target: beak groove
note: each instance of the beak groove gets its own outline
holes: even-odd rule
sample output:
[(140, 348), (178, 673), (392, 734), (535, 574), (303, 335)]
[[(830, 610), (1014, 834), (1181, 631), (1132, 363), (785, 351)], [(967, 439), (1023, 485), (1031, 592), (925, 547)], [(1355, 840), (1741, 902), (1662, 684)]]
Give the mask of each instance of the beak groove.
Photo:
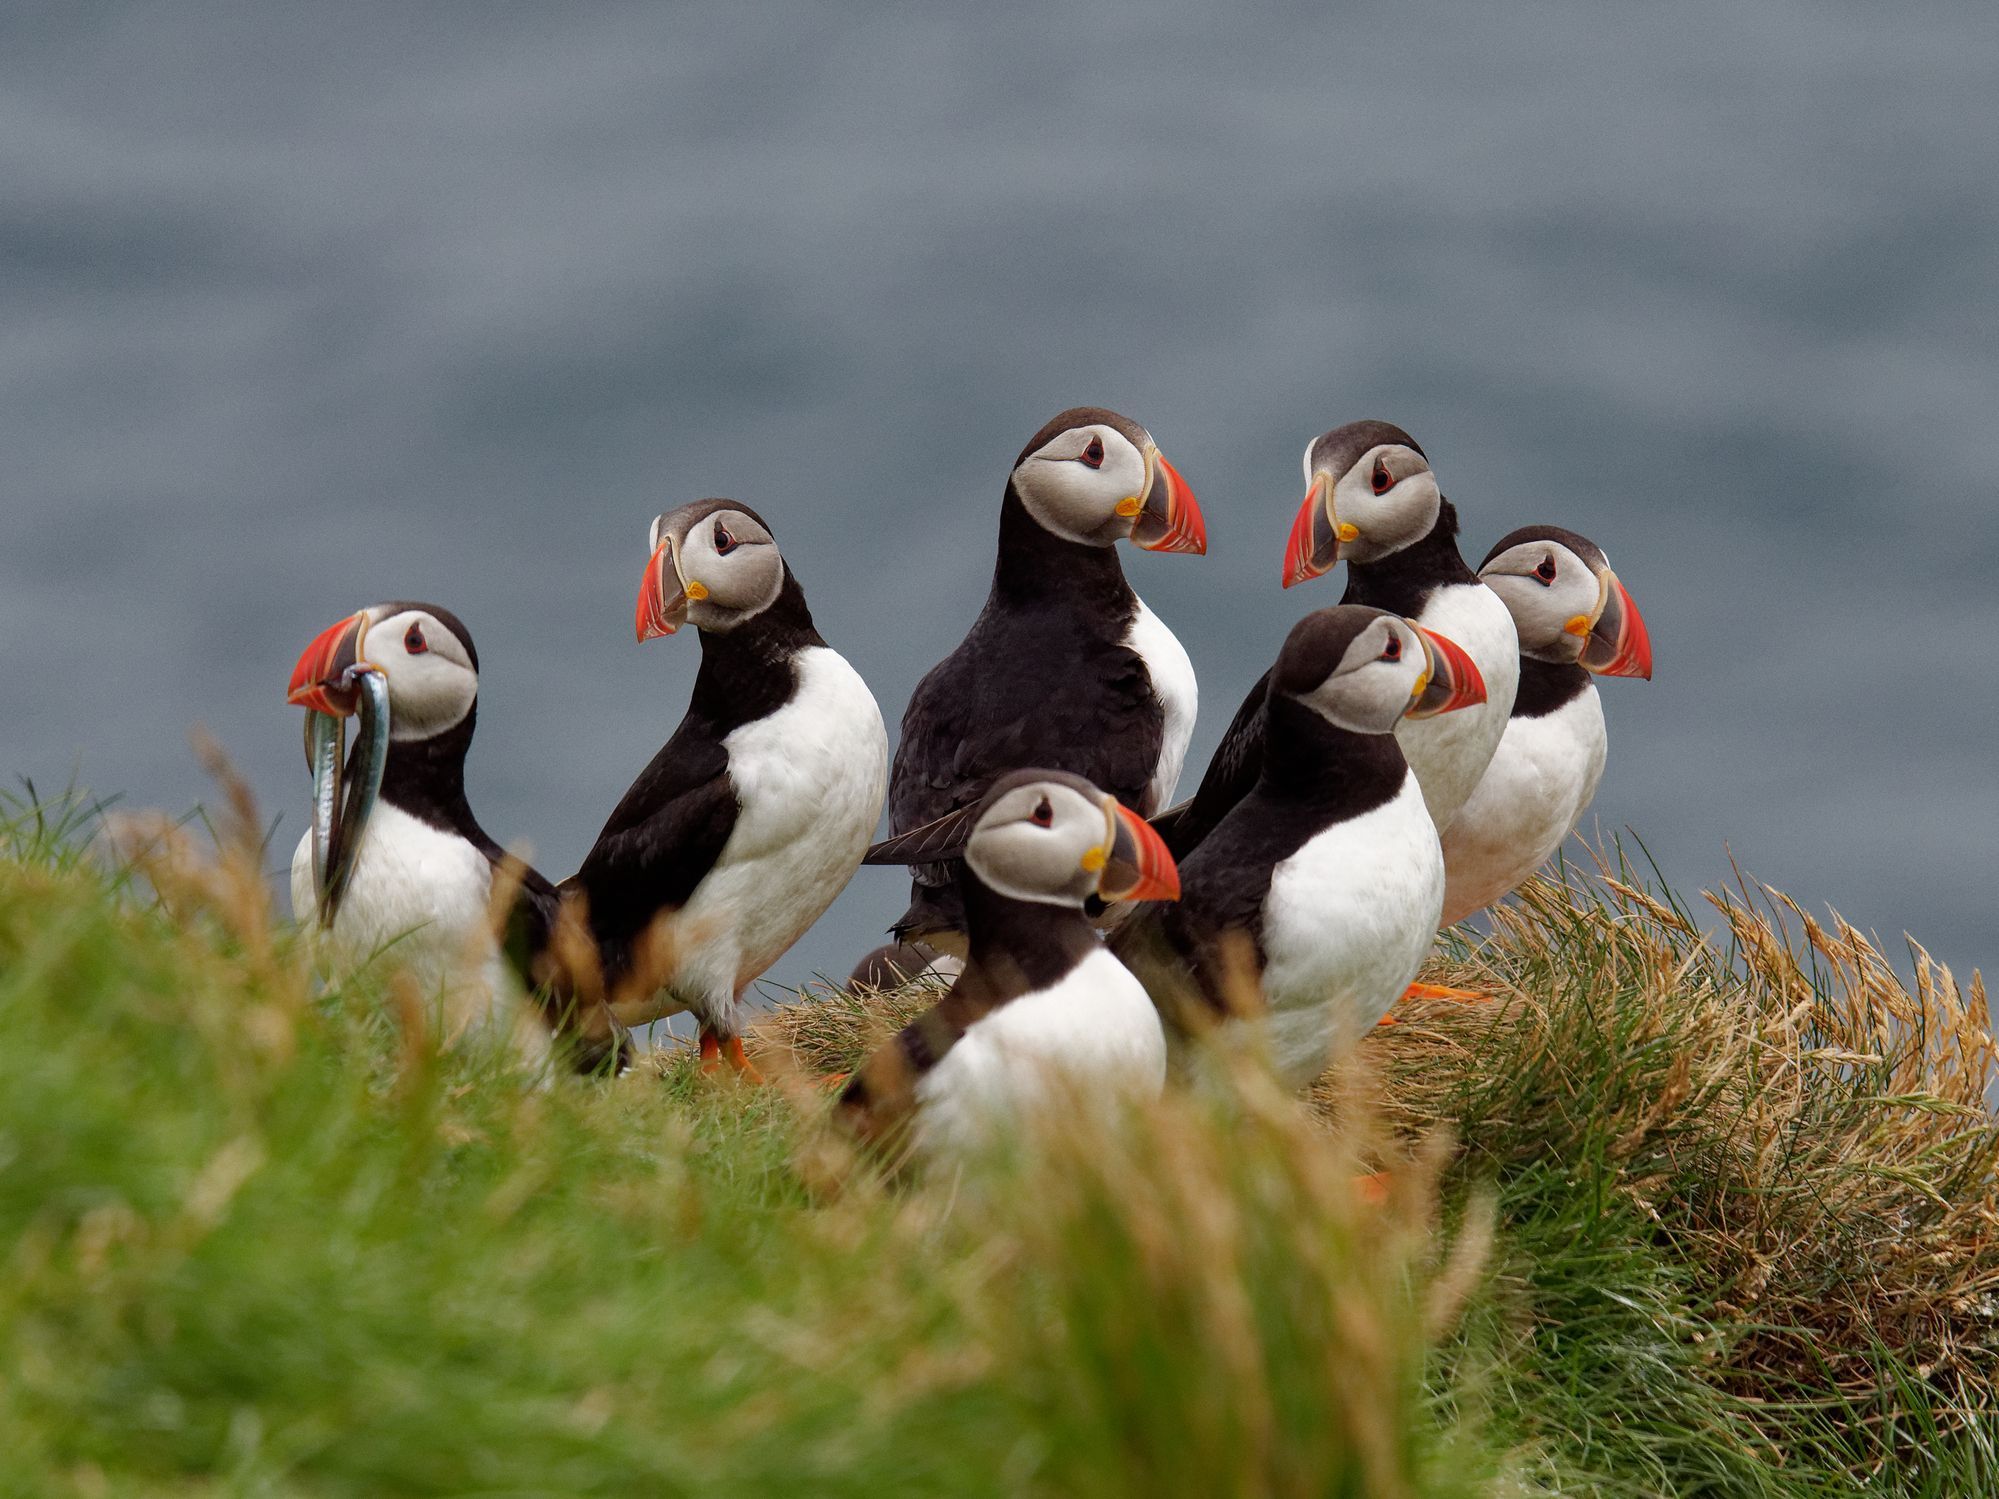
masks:
[(1163, 839), (1144, 818), (1114, 800), (1106, 800), (1112, 815), (1112, 843), (1110, 853), (1099, 875), (1098, 894), (1107, 902), (1154, 900), (1178, 900), (1181, 890), (1177, 867)]
[(1459, 644), (1440, 634), (1416, 624), (1416, 629), (1429, 657), (1429, 672), (1427, 684), (1413, 699), (1404, 716), (1412, 718), (1425, 718), (1483, 703), (1488, 699), (1481, 672), (1473, 659)]
[(1180, 473), (1155, 449), (1149, 453), (1151, 472), (1146, 494), (1132, 533), (1135, 544), (1148, 551), (1206, 554), (1207, 542), (1204, 518), (1193, 493)]
[(1330, 513), (1330, 491), (1327, 476), (1320, 474), (1314, 476), (1292, 526), (1284, 562), (1282, 585), (1286, 588), (1329, 572), (1338, 562), (1340, 543), (1334, 521)]
[(680, 580), (671, 536), (658, 539), (645, 570), (635, 609), (636, 638), (641, 643), (649, 639), (672, 634), (685, 622), (690, 600)]
[(1606, 570), (1603, 606), (1584, 643), (1578, 662), (1593, 674), (1650, 679), (1653, 671), (1649, 632), (1636, 605), (1614, 572)]
[(335, 718), (350, 716), (357, 710), (358, 693), (353, 681), (353, 669), (360, 664), (361, 645), (369, 618), (363, 610), (325, 629), (308, 645), (292, 671), (286, 701)]

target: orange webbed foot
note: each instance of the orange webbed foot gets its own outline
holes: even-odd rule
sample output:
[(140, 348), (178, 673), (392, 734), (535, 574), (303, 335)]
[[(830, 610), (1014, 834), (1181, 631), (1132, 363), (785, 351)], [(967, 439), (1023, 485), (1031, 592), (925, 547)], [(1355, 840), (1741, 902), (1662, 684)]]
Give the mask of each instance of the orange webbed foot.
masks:
[(1486, 992), (1418, 982), (1409, 985), (1402, 996), (1403, 1000), (1415, 999), (1444, 1000), (1460, 1003), (1483, 1003), (1492, 1001), (1495, 996)]

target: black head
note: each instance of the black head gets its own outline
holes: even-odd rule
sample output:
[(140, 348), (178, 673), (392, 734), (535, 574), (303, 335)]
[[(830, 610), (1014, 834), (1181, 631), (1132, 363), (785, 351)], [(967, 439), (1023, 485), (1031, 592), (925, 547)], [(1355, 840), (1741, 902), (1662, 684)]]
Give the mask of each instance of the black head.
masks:
[(1044, 425), (1022, 450), (1010, 475), (1009, 493), (1041, 529), (1068, 542), (1103, 549), (1127, 538), (1148, 551), (1204, 552), (1205, 526), (1193, 493), (1141, 426), (1114, 412), (1087, 407), (1067, 410)]
[(1295, 699), (1339, 727), (1362, 733), (1389, 734), (1402, 718), (1427, 716), (1484, 700), (1484, 682), (1467, 655), (1452, 642), (1390, 612), (1359, 605), (1342, 605), (1314, 612), (1293, 626), (1270, 677), (1273, 692)]

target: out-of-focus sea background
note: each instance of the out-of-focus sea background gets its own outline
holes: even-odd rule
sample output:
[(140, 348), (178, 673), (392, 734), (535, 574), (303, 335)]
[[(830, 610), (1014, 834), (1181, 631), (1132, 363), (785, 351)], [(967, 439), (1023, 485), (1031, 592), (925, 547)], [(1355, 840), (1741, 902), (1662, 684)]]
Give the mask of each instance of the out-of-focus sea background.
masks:
[[(1206, 559), (1125, 553), (1128, 576), (1188, 646), (1204, 696), (1188, 781), (1295, 617), (1340, 592), (1276, 586), (1307, 439), (1359, 416), (1396, 420), (1422, 441), (1463, 516), (1471, 560), (1517, 524), (1561, 522), (1603, 543), (1651, 624), (1658, 680), (1604, 685), (1613, 748), (1593, 819), (1638, 830), (1668, 876), (1690, 889), (1742, 868), (1893, 939), (1906, 928), (1954, 965), (1992, 964), (1999, 907), (1999, 9), (1974, 2), (1871, 9), (1776, 0), (1607, 10), (1590, 4), (1126, 7), (1097, 1), (963, 10), (809, 5), (13, 6), (0, 28), (0, 772), (182, 810), (210, 794), (186, 740), (197, 722), (221, 738), (279, 822), (271, 861), (287, 863), (307, 802), (298, 713), (282, 701), (291, 662), (321, 626), (382, 597), (433, 599), (469, 622), (485, 666), (471, 800), (490, 832), (564, 875), (680, 715), (700, 651), (693, 634), (637, 647), (631, 612), (653, 514), (705, 494), (741, 497), (769, 517), (827, 636), (867, 676), (893, 726), (915, 681), (969, 625), (987, 588), (998, 498), (1019, 444), (1062, 406), (1106, 403), (1145, 424), (1200, 495), (1211, 537)], [(865, 870), (772, 978), (843, 972), (904, 903), (895, 873)]]

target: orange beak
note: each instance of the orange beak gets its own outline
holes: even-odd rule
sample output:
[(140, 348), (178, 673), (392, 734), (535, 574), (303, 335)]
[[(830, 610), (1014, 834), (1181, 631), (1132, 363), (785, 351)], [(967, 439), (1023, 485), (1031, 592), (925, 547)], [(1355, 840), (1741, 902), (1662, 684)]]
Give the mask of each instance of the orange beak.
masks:
[(1284, 562), (1282, 585), (1287, 588), (1330, 571), (1339, 559), (1339, 541), (1330, 505), (1330, 480), (1325, 474), (1314, 476), (1292, 526)]
[(686, 620), (689, 600), (673, 558), (674, 543), (670, 537), (662, 537), (648, 561), (637, 600), (635, 619), (636, 636), (639, 642), (674, 633)]
[(1175, 468), (1155, 449), (1150, 451), (1151, 478), (1132, 533), (1135, 544), (1148, 551), (1205, 554), (1207, 542), (1204, 519), (1191, 489)]
[(1105, 799), (1112, 815), (1112, 846), (1099, 878), (1099, 896), (1108, 903), (1139, 900), (1178, 900), (1181, 890), (1177, 867), (1163, 839), (1145, 819), (1111, 798)]
[(1464, 649), (1445, 636), (1416, 624), (1416, 630), (1424, 645), (1429, 659), (1429, 669), (1424, 687), (1414, 697), (1404, 716), (1412, 718), (1424, 718), (1483, 703), (1487, 700), (1486, 686), (1477, 665)]
[(1598, 675), (1649, 678), (1653, 672), (1649, 633), (1634, 601), (1614, 573), (1606, 568), (1603, 578), (1605, 588), (1603, 605), (1578, 658), (1581, 665)]
[(361, 643), (369, 622), (367, 612), (362, 610), (321, 632), (308, 646), (293, 669), (287, 696), (288, 703), (339, 718), (353, 715), (358, 708), (358, 692), (348, 679), (350, 671), (360, 663)]

